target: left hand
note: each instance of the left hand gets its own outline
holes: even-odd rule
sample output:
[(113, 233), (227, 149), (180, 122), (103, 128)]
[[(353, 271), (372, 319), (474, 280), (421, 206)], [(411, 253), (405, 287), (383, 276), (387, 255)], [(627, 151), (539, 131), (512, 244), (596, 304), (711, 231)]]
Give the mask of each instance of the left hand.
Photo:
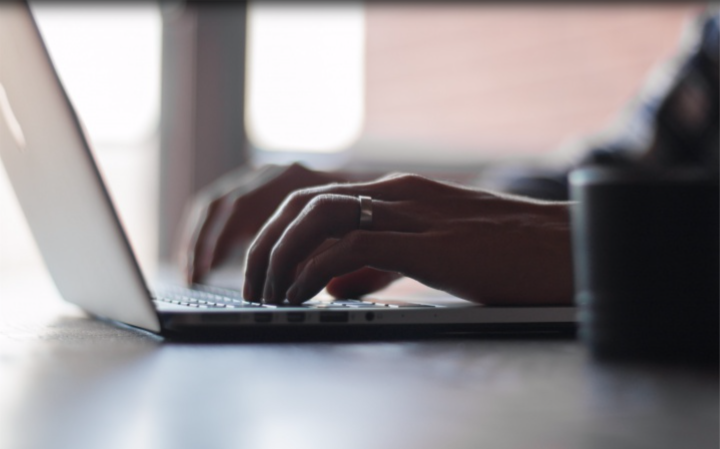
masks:
[[(365, 183), (331, 185), (300, 190), (290, 195), (262, 229), (249, 250), (246, 266), (244, 296), (249, 300), (280, 304), (287, 297), (290, 303), (298, 304), (313, 297), (334, 278), (369, 267), (397, 276), (401, 274), (464, 299), (487, 304), (533, 304), (570, 303), (572, 299), (572, 264), (571, 260), (568, 205), (564, 203), (545, 203), (437, 182), (415, 175), (400, 175)], [(373, 197), (373, 224), (370, 230), (358, 230), (359, 208), (358, 194)]]
[(224, 261), (235, 249), (247, 246), (267, 220), (288, 194), (298, 189), (327, 184), (338, 179), (328, 173), (310, 170), (299, 164), (287, 166), (267, 165), (255, 170), (244, 166), (223, 176), (200, 191), (189, 205), (184, 218), (184, 230), (178, 258), (184, 271), (187, 285), (199, 282), (214, 268)]

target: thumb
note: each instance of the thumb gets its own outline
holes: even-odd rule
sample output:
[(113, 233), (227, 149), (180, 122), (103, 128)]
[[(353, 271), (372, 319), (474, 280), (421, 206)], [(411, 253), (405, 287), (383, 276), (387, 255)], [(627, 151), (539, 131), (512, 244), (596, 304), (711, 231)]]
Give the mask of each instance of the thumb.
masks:
[(327, 292), (334, 297), (352, 299), (359, 298), (369, 293), (375, 292), (389, 285), (396, 280), (402, 277), (399, 273), (375, 270), (371, 268), (363, 268), (354, 272), (341, 276), (333, 278), (326, 287)]

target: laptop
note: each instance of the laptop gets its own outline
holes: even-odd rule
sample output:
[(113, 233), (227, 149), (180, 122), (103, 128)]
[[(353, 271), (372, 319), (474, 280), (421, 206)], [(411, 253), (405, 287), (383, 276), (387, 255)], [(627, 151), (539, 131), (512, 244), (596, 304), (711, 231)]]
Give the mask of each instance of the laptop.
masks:
[(575, 307), (485, 307), (451, 297), (392, 300), (387, 299), (339, 300), (314, 299), (300, 306), (271, 306), (245, 301), (238, 290), (207, 285), (196, 285), (191, 288), (175, 285), (151, 290), (135, 257), (94, 159), (88, 139), (56, 73), (29, 7), (24, 3), (4, 3), (0, 8), (0, 157), (52, 279), (64, 299), (79, 306), (93, 316), (170, 337), (199, 338), (210, 336), (254, 337), (306, 335), (335, 338), (344, 335), (384, 336), (389, 334), (414, 335), (443, 332), (530, 331), (572, 331), (575, 327)]

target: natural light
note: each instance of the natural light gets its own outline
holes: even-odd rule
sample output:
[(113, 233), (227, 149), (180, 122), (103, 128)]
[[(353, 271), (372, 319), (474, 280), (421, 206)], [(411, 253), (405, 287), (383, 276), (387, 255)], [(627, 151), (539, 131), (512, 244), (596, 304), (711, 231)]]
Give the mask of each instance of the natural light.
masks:
[(148, 138), (156, 129), (159, 115), (160, 75), (160, 33), (161, 27), (158, 6), (151, 4), (80, 4), (71, 5), (59, 4), (43, 4), (33, 9), (49, 50), (67, 91), (79, 112), (94, 143), (130, 144)]
[(322, 152), (339, 151), (352, 143), (360, 134), (364, 113), (364, 8), (361, 2), (302, 4), (253, 2), (249, 5), (247, 130), (253, 143), (263, 150)]

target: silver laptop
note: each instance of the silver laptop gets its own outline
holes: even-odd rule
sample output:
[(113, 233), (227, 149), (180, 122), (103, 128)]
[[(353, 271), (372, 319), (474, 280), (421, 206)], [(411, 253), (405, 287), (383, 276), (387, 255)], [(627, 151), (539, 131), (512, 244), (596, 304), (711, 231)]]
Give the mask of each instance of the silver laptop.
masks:
[(3, 3), (0, 9), (0, 157), (49, 271), (62, 297), (95, 316), (167, 336), (198, 337), (214, 335), (251, 336), (299, 335), (332, 336), (361, 334), (379, 336), (402, 331), (403, 335), (455, 331), (565, 331), (574, 329), (575, 307), (482, 307), (451, 297), (411, 301), (373, 300), (313, 300), (301, 306), (278, 307), (246, 302), (237, 290), (198, 285), (190, 289), (177, 285), (151, 291), (133, 253), (94, 160), (87, 137), (54, 69), (30, 10), (26, 3)]

